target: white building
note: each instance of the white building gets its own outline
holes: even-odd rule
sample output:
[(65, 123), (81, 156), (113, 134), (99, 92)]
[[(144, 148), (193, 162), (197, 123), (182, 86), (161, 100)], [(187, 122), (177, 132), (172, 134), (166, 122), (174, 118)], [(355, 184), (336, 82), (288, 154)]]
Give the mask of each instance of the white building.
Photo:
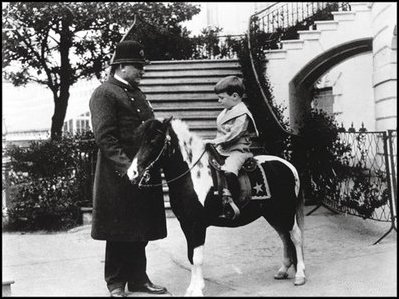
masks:
[[(54, 105), (53, 96), (51, 91), (43, 85), (32, 83), (27, 84), (26, 86), (16, 87), (9, 82), (3, 80), (2, 85), (2, 95), (3, 141), (7, 143), (12, 143), (22, 145), (26, 145), (32, 140), (45, 140), (50, 137), (51, 119), (53, 115)], [(89, 100), (91, 95), (94, 90), (100, 83), (96, 78), (91, 80), (82, 80), (72, 86), (70, 90), (70, 95), (65, 122), (64, 131), (67, 130), (72, 133), (81, 132), (83, 128), (90, 126), (89, 121), (89, 116), (80, 116), (89, 110)]]
[[(370, 2), (369, 7), (371, 11), (367, 18), (363, 17), (361, 25), (369, 31), (368, 35), (373, 38), (373, 50), (353, 56), (335, 65), (320, 76), (318, 87), (329, 93), (330, 103), (315, 101), (313, 105), (330, 109), (337, 118), (338, 122), (343, 124), (346, 129), (353, 123), (355, 128), (360, 129), (362, 122), (368, 131), (391, 129), (396, 129), (397, 113), (396, 80), (397, 76), (396, 63), (396, 3), (385, 3)], [(3, 126), (7, 128), (5, 140), (48, 139), (54, 107), (51, 91), (43, 86), (32, 84), (16, 88), (9, 83), (3, 82), (2, 102), (3, 114)], [(193, 34), (199, 34), (202, 29), (208, 26), (216, 26), (224, 28), (222, 34), (242, 34), (247, 31), (249, 16), (255, 12), (259, 11), (277, 2), (192, 2), (199, 4), (202, 9), (201, 13), (185, 24)], [(297, 49), (289, 50), (294, 60), (283, 66), (281, 52), (274, 53), (276, 60), (270, 59), (267, 70), (276, 101), (287, 107), (291, 107), (288, 82), (288, 78), (292, 78), (299, 69), (300, 64), (304, 65), (310, 48), (320, 50), (320, 44), (309, 39), (305, 43), (310, 45), (313, 41), (313, 46), (301, 52)], [(88, 102), (93, 89), (101, 83), (96, 79), (88, 81), (82, 81), (72, 86), (64, 131), (77, 132), (90, 126)], [(337, 39), (345, 37), (345, 33), (335, 37), (328, 38), (326, 44), (333, 46)], [(350, 29), (350, 23), (343, 21), (346, 25)], [(367, 16), (366, 12), (358, 12)]]
[(223, 29), (222, 35), (232, 35), (245, 34), (248, 29), (248, 22), (251, 15), (271, 5), (276, 2), (189, 2), (192, 4), (196, 4), (200, 6), (201, 10), (199, 14), (194, 16), (192, 20), (185, 22), (184, 25), (191, 31), (192, 35), (199, 35), (202, 29), (209, 27), (218, 27)]

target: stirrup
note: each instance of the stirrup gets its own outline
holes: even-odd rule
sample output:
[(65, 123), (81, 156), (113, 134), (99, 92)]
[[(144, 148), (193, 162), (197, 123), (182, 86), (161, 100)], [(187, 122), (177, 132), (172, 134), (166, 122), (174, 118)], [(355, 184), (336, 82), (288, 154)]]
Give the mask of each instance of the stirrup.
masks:
[[(233, 220), (237, 218), (240, 214), (240, 210), (239, 209), (233, 201), (231, 196), (226, 196), (224, 195), (222, 199), (223, 201), (223, 211), (219, 218), (229, 219)], [(233, 211), (234, 214), (230, 217), (229, 216), (225, 214), (226, 206), (228, 204), (230, 206)]]

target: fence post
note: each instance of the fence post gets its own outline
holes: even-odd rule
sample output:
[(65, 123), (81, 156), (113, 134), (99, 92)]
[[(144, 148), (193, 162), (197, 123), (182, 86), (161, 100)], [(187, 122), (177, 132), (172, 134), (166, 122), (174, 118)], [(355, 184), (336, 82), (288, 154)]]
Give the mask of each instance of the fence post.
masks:
[[(387, 185), (388, 189), (390, 205), (391, 222), (391, 226), (389, 230), (381, 237), (375, 242), (372, 244), (375, 245), (377, 244), (383, 239), (394, 229), (396, 230), (395, 223), (395, 219), (396, 215), (395, 214), (393, 204), (393, 196), (391, 182), (391, 177), (390, 170), (393, 165), (390, 164), (389, 154), (393, 155), (392, 151), (388, 152), (388, 138), (391, 144), (391, 140), (389, 132), (383, 132), (383, 139), (384, 157), (386, 168)], [(392, 149), (391, 145), (389, 148)]]
[(2, 218), (5, 217), (5, 219), (2, 219), (7, 221), (7, 211), (10, 199), (9, 180), (10, 163), (10, 159), (9, 157), (5, 157), (4, 159), (3, 157), (2, 171), (2, 175), (4, 180), (4, 184), (2, 192)]
[(393, 207), (393, 211), (394, 213), (393, 215), (396, 219), (397, 215), (397, 184), (395, 168), (396, 170), (396, 164), (394, 158), (394, 153), (393, 146), (394, 140), (393, 133), (397, 131), (395, 130), (388, 130), (389, 151), (390, 162), (391, 176), (392, 188), (392, 192), (391, 192), (394, 205)]

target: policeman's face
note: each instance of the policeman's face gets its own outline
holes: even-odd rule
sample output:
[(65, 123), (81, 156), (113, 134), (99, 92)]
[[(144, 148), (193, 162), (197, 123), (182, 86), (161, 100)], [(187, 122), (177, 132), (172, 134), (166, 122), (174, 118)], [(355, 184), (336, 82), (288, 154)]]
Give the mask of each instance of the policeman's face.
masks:
[(130, 83), (134, 83), (139, 84), (144, 72), (143, 67), (145, 66), (142, 64), (127, 64), (121, 66), (122, 75), (123, 79), (124, 79)]

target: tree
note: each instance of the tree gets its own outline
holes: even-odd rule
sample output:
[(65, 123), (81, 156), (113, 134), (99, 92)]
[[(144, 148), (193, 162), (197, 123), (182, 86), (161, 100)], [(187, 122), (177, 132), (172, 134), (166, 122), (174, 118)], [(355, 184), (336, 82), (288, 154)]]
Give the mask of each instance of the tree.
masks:
[[(190, 19), (200, 11), (195, 5), (179, 2), (167, 4), (161, 3), (131, 2), (10, 2), (2, 12), (2, 36), (3, 76), (17, 86), (24, 85), (29, 82), (36, 82), (47, 86), (52, 91), (54, 102), (54, 113), (52, 117), (51, 134), (51, 139), (57, 139), (61, 136), (62, 128), (68, 105), (70, 87), (80, 79), (89, 78), (95, 75), (100, 78), (109, 61), (116, 46), (127, 29), (132, 23), (135, 15), (139, 16), (142, 24), (152, 24), (152, 31), (169, 36), (187, 36), (188, 32), (177, 23)], [(141, 34), (135, 36), (140, 42), (146, 39), (146, 33), (135, 28)], [(156, 51), (161, 52), (163, 48), (158, 46)]]

